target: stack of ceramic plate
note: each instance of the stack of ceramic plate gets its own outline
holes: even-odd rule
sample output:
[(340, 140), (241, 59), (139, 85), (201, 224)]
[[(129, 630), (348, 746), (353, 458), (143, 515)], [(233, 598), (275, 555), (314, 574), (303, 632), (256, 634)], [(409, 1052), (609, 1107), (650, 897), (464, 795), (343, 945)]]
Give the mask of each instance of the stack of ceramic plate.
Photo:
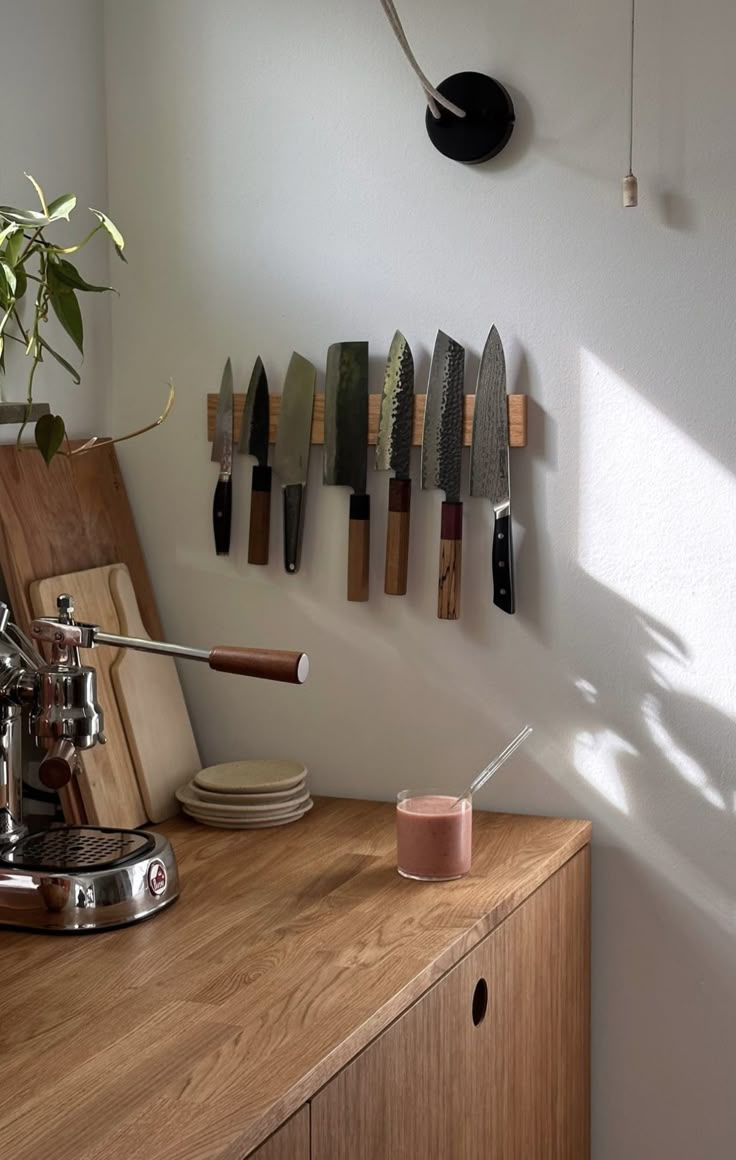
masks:
[(252, 760), (217, 765), (203, 770), (177, 791), (176, 796), (188, 816), (205, 825), (230, 829), (252, 829), (282, 825), (300, 819), (313, 805), (306, 782), (307, 769), (299, 763), (282, 760)]

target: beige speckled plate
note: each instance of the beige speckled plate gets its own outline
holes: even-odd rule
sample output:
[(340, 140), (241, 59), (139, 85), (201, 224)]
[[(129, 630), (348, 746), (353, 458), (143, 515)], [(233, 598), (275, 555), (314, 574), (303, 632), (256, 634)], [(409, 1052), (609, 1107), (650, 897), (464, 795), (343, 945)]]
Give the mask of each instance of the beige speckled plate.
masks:
[(216, 805), (271, 805), (277, 807), (283, 804), (287, 804), (302, 796), (306, 788), (306, 778), (287, 790), (257, 793), (239, 793), (235, 792), (225, 793), (201, 789), (193, 780), (187, 783), (185, 787), (201, 802)]
[(234, 829), (242, 830), (274, 827), (298, 820), (313, 808), (313, 803), (311, 799), (304, 807), (295, 812), (277, 817), (272, 817), (267, 819), (250, 817), (232, 820), (223, 818), (202, 815), (188, 807), (184, 807), (185, 814), (191, 819), (203, 825), (215, 828)]
[(197, 787), (208, 791), (226, 794), (231, 793), (254, 793), (286, 790), (294, 787), (306, 777), (307, 769), (300, 763), (286, 760), (270, 759), (260, 759), (226, 763), (206, 768), (195, 775), (194, 782)]
[(309, 791), (304, 788), (296, 798), (276, 803), (252, 804), (230, 803), (230, 795), (224, 794), (216, 795), (220, 800), (216, 803), (201, 800), (197, 795), (195, 789), (190, 783), (179, 788), (176, 792), (177, 799), (183, 806), (204, 816), (215, 816), (234, 819), (241, 817), (261, 817), (280, 816), (294, 812), (309, 801)]

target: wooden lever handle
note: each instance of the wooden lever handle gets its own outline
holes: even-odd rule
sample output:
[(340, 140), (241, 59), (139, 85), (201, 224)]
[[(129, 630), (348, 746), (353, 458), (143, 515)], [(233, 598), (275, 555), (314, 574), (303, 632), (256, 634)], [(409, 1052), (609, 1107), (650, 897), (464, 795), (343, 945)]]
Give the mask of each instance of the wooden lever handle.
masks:
[(288, 651), (251, 649), (228, 646), (217, 646), (209, 652), (209, 667), (216, 671), (299, 684), (305, 681), (309, 672), (309, 659), (305, 653)]

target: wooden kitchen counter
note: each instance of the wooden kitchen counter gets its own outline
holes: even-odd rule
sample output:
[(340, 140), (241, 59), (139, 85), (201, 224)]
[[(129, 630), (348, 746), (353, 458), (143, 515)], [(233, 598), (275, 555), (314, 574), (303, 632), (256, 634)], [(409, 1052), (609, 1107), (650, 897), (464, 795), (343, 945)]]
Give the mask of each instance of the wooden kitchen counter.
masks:
[(182, 819), (157, 827), (171, 838), (180, 865), (182, 896), (171, 908), (140, 925), (97, 935), (56, 937), (0, 931), (2, 1107), (0, 1125), (3, 1155), (19, 1160), (242, 1160), (590, 841), (589, 822), (476, 813), (473, 873), (462, 881), (433, 885), (404, 881), (395, 870), (394, 808), (389, 804), (317, 798), (314, 810), (293, 826), (239, 833), (205, 828)]

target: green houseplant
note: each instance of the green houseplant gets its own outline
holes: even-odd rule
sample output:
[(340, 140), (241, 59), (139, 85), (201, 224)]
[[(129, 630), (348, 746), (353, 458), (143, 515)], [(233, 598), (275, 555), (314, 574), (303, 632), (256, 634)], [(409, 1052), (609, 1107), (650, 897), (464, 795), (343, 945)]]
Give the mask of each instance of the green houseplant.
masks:
[[(62, 365), (77, 385), (81, 381), (79, 371), (45, 338), (44, 327), (52, 311), (80, 354), (84, 354), (84, 331), (79, 295), (86, 293), (106, 293), (114, 288), (88, 283), (71, 260), (101, 230), (110, 238), (118, 257), (124, 261), (124, 236), (106, 214), (91, 208), (95, 223), (79, 243), (67, 246), (58, 245), (49, 235), (56, 223), (69, 218), (77, 203), (76, 195), (66, 194), (48, 201), (40, 185), (30, 174), (26, 174), (38, 197), (41, 209), (20, 209), (0, 204), (0, 374), (4, 375), (8, 343), (14, 344), (29, 360), (26, 394), (26, 418), (18, 438), (19, 443), (31, 412), (35, 374), (47, 355)], [(62, 416), (45, 414), (35, 424), (35, 442), (48, 464), (66, 441), (66, 429)], [(168, 414), (173, 398), (173, 388), (163, 415), (150, 427), (158, 425)], [(78, 450), (87, 450), (97, 442), (94, 438)]]

